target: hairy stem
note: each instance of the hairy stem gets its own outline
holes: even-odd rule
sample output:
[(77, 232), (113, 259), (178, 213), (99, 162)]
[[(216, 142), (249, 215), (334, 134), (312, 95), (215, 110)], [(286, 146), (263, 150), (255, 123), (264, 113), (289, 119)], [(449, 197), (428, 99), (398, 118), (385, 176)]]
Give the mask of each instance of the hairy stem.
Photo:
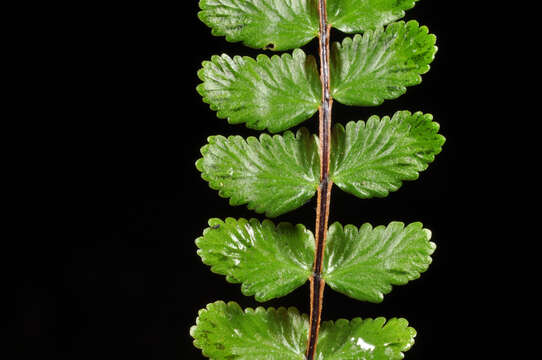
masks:
[(320, 73), (322, 88), (322, 101), (319, 111), (320, 166), (320, 184), (318, 189), (317, 198), (316, 223), (315, 228), (316, 254), (313, 269), (313, 273), (310, 279), (310, 322), (307, 352), (307, 360), (314, 360), (318, 338), (323, 302), (323, 295), (325, 283), (321, 277), (328, 224), (331, 190), (333, 184), (329, 177), (331, 121), (332, 100), (330, 90), (329, 46), (330, 26), (327, 22), (326, 0), (319, 0), (320, 29), (319, 34)]

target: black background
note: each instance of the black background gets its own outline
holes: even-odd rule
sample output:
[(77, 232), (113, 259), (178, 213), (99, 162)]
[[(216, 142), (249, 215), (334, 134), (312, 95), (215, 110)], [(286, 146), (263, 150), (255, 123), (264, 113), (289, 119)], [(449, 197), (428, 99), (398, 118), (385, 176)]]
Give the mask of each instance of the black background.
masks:
[[(119, 2), (57, 9), (70, 16), (48, 24), (47, 32), (39, 33), (32, 55), (40, 58), (42, 66), (30, 69), (34, 88), (40, 95), (32, 110), (45, 109), (43, 151), (36, 151), (33, 174), (41, 179), (27, 203), (38, 220), (31, 230), (40, 230), (40, 237), (21, 235), (19, 243), (23, 260), (17, 271), (17, 352), (24, 355), (49, 353), (73, 359), (203, 359), (201, 353), (192, 346), (189, 331), (199, 309), (216, 300), (236, 301), (244, 307), (267, 306), (295, 306), (308, 313), (308, 285), (286, 296), (261, 305), (240, 293), (240, 285), (231, 285), (200, 262), (194, 243), (211, 217), (262, 217), (242, 207), (232, 207), (202, 180), (194, 165), (207, 136), (218, 134), (258, 135), (243, 126), (232, 126), (217, 118), (195, 91), (200, 62), (221, 53), (255, 56), (260, 52), (211, 36), (210, 30), (197, 19), (197, 1), (175, 5), (124, 3)], [(417, 330), (416, 344), (406, 355), (411, 360), (461, 355), (466, 347), (479, 341), (479, 333), (467, 324), (487, 309), (481, 300), (489, 287), (479, 262), (481, 246), (477, 231), (484, 194), (472, 195), (485, 180), (485, 168), (480, 160), (487, 149), (475, 138), (482, 104), (474, 95), (484, 75), (479, 65), (487, 56), (482, 40), (484, 34), (475, 32), (468, 41), (464, 38), (470, 19), (438, 1), (421, 1), (405, 18), (418, 20), (438, 36), (439, 51), (429, 73), (423, 76), (423, 84), (409, 88), (406, 94), (377, 108), (351, 108), (334, 103), (334, 122), (364, 120), (372, 114), (390, 115), (399, 110), (421, 111), (433, 114), (447, 140), (443, 151), (417, 181), (409, 182), (385, 199), (361, 200), (333, 188), (330, 221), (356, 225), (420, 221), (433, 231), (433, 240), (438, 245), (431, 268), (417, 280), (395, 288), (381, 304), (368, 304), (351, 299), (326, 288), (323, 316), (325, 320), (359, 317), (406, 317)], [(315, 201), (276, 219), (313, 226)], [(301, 125), (317, 132), (314, 118)], [(317, 48), (314, 40), (303, 49), (314, 54)], [(340, 40), (344, 35), (333, 31), (332, 40)]]

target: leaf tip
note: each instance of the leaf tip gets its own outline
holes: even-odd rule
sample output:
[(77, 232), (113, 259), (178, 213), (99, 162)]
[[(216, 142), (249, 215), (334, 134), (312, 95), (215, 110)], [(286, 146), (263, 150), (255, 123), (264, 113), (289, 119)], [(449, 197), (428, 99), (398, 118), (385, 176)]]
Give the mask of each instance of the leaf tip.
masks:
[(423, 229), (423, 230), (426, 236), (426, 239), (429, 240), (432, 238), (432, 231), (426, 228)]

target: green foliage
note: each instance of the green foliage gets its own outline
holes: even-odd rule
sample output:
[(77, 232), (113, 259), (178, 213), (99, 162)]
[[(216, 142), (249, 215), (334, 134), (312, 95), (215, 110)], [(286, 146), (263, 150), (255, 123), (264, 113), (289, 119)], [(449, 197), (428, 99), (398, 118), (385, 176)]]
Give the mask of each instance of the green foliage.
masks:
[(319, 170), (318, 145), (316, 137), (310, 135), (306, 129), (300, 129), (295, 137), (292, 132), (287, 132), (282, 136), (276, 135), (272, 137), (263, 133), (258, 140), (254, 137), (250, 137), (245, 140), (239, 136), (231, 136), (227, 138), (220, 136), (216, 136), (208, 138), (209, 144), (203, 147), (201, 151), (203, 157), (195, 164), (202, 173), (202, 177), (209, 182), (210, 187), (219, 191), (220, 196), (230, 198), (230, 205), (248, 204), (248, 208), (260, 213), (265, 212), (268, 217), (274, 217), (292, 210), (300, 206), (313, 197), (318, 186)]
[(328, 19), (334, 27), (344, 32), (349, 33), (364, 32), (368, 30), (374, 30), (401, 18), (405, 15), (405, 10), (412, 8), (417, 0), (327, 0)]
[(199, 18), (207, 25), (212, 28), (213, 35), (220, 36), (225, 36), (229, 42), (241, 42), (250, 47), (279, 51), (292, 49), (304, 45), (317, 36), (319, 28), (316, 0), (201, 0)]
[[(201, 349), (204, 355), (212, 359), (265, 360), (305, 360), (309, 324), (307, 315), (301, 315), (296, 308), (265, 309), (261, 307), (254, 309), (249, 308), (244, 311), (235, 302), (225, 303), (220, 301), (208, 305), (206, 309), (200, 311), (196, 324), (191, 330), (195, 346)], [(316, 359), (321, 360), (369, 359), (374, 360), (398, 360), (403, 358), (403, 353), (413, 345), (416, 332), (404, 319), (393, 318), (386, 322), (385, 318), (365, 319), (356, 318), (351, 321), (343, 320), (323, 322), (320, 331), (320, 340)]]
[[(327, 89), (335, 101), (353, 106), (375, 106), (404, 94), (409, 87), (420, 83), (437, 51), (435, 36), (415, 21), (398, 21), (418, 0), (261, 0), (200, 0), (199, 18), (212, 29), (212, 34), (255, 48), (277, 51), (293, 50), (291, 54), (250, 57), (221, 55), (204, 62), (198, 75), (202, 82), (196, 89), (216, 115), (232, 124), (245, 124), (247, 128), (283, 134), (243, 138), (239, 136), (211, 136), (201, 150), (202, 157), (195, 163), (203, 179), (232, 205), (243, 205), (268, 217), (276, 217), (298, 208), (332, 184), (360, 198), (384, 197), (399, 189), (403, 182), (417, 179), (440, 152), (445, 141), (431, 115), (420, 112), (398, 111), (391, 117), (371, 116), (368, 120), (335, 125), (331, 131), (331, 145), (301, 127), (295, 132), (285, 131), (312, 117), (316, 112), (331, 108), (331, 100), (325, 96)], [(360, 228), (336, 222), (329, 227), (324, 248), (326, 216), (315, 235), (303, 225), (252, 219), (210, 219), (209, 226), (196, 241), (202, 261), (231, 283), (240, 284), (242, 293), (262, 302), (286, 295), (311, 280), (320, 278), (333, 289), (358, 300), (378, 303), (397, 285), (416, 279), (429, 267), (435, 246), (431, 241), (431, 232), (417, 222), (406, 225), (396, 221), (374, 228), (366, 222)], [(305, 360), (309, 333), (319, 325), (309, 324), (309, 317), (292, 308), (243, 309), (235, 303), (218, 301), (201, 310), (191, 333), (196, 347), (213, 360)], [(314, 360), (399, 360), (413, 344), (416, 333), (404, 319), (356, 319), (323, 322), (320, 327)], [(330, 87), (323, 90), (316, 58), (298, 48), (317, 37), (329, 55), (329, 63)], [(329, 45), (320, 34), (319, 5), (327, 5), (327, 25), (355, 36)], [(315, 240), (323, 250), (323, 258), (315, 259)], [(321, 151), (330, 158), (329, 168), (321, 163)], [(322, 260), (323, 270), (312, 264)]]
[[(212, 34), (216, 36), (225, 36), (227, 41), (234, 42), (243, 42), (246, 46), (268, 50), (279, 51), (289, 50), (306, 44), (318, 35), (319, 25), (317, 0), (200, 0), (200, 6), (201, 10), (198, 15), (201, 20), (212, 29)], [(405, 10), (412, 8), (417, 0), (327, 0), (328, 21), (336, 28), (347, 33), (363, 32), (377, 29), (401, 18), (405, 15)]]
[(380, 317), (375, 319), (366, 319), (356, 318), (350, 321), (342, 319), (335, 322), (323, 322), (320, 331), (317, 360), (355, 360), (359, 359), (382, 360), (399, 360), (404, 358), (403, 352), (409, 350), (414, 343), (416, 332), (414, 328), (408, 327), (408, 323), (405, 319), (393, 318), (389, 320)]
[(331, 178), (335, 184), (345, 191), (361, 198), (384, 197), (401, 186), (403, 180), (414, 180), (418, 178), (420, 172), (426, 169), (440, 151), (445, 140), (443, 136), (438, 134), (439, 124), (432, 121), (432, 115), (419, 112), (412, 114), (407, 111), (399, 111), (391, 119), (387, 116), (380, 119), (376, 116), (372, 116), (365, 122), (349, 122), (345, 128), (338, 123), (335, 127), (333, 133), (330, 166)]
[(203, 83), (196, 88), (203, 97), (203, 101), (210, 104), (211, 109), (217, 111), (218, 118), (227, 118), (230, 124), (246, 123), (247, 127), (259, 130), (267, 129), (273, 133), (285, 130), (309, 118), (317, 111), (320, 101), (320, 85), (318, 71), (314, 57), (308, 56), (301, 50), (297, 49), (292, 55), (284, 54), (280, 57), (276, 55), (270, 58), (264, 55), (258, 56), (256, 60), (249, 57), (243, 57), (235, 56), (233, 59), (226, 55), (212, 57), (211, 61), (204, 62), (203, 67), (198, 74)]
[(364, 224), (359, 230), (354, 226), (348, 225), (344, 227), (336, 222), (330, 226), (324, 260), (324, 267), (323, 276), (327, 284), (333, 289), (356, 299), (378, 303), (383, 300), (383, 295), (389, 293), (394, 285), (404, 285), (409, 281), (419, 278), (420, 274), (426, 270), (431, 262), (431, 255), (435, 248), (435, 244), (430, 242), (431, 234), (429, 230), (422, 228), (422, 224), (418, 222), (410, 224), (406, 227), (400, 222), (392, 222), (387, 227), (381, 226), (374, 228), (368, 223)]
[(361, 35), (356, 35), (352, 38), (345, 38), (342, 43), (334, 43), (331, 53), (331, 85), (333, 98), (343, 104), (363, 106), (378, 106), (385, 100), (397, 98), (406, 92), (406, 87), (419, 84), (422, 80), (420, 75), (427, 72), (437, 50), (435, 45), (436, 37), (428, 32), (427, 27), (421, 26), (414, 20), (407, 23), (401, 22), (394, 23), (383, 29), (368, 31)]
[[(259, 213), (265, 212), (267, 216), (274, 217), (295, 209), (301, 206), (314, 196), (319, 183), (319, 166), (318, 137), (309, 135), (307, 128), (301, 128), (295, 137), (291, 132), (273, 136), (261, 135), (260, 141), (250, 136), (246, 141), (238, 136), (226, 138), (219, 136), (209, 138), (209, 144), (202, 148), (203, 158), (198, 161), (197, 166), (205, 180), (209, 181), (211, 188), (220, 190), (220, 196), (231, 198), (230, 205), (248, 204), (250, 208)], [(445, 139), (438, 133), (439, 127), (430, 114), (414, 113), (399, 111), (392, 118), (372, 116), (367, 121), (351, 122), (344, 127), (337, 123), (332, 133), (332, 148), (330, 164), (330, 177), (336, 185), (345, 191), (361, 198), (384, 197), (401, 186), (403, 181), (417, 179), (420, 172), (426, 169), (440, 151)]]
[(288, 223), (281, 223), (276, 227), (269, 219), (261, 223), (255, 219), (250, 220), (229, 218), (224, 221), (217, 219), (210, 219), (209, 224), (210, 228), (206, 229), (201, 237), (195, 241), (200, 250), (198, 252), (205, 264), (210, 265), (213, 272), (227, 276), (228, 281), (234, 283), (242, 283), (242, 293), (248, 296), (255, 295), (256, 300), (263, 302), (289, 293), (305, 283), (311, 274), (314, 255), (314, 235), (302, 225), (294, 226)]
[(194, 344), (207, 357), (218, 360), (234, 359), (239, 360), (267, 360), (271, 359), (290, 360), (305, 360), (304, 354), (307, 343), (308, 323), (306, 315), (302, 315), (294, 308), (265, 309), (261, 307), (255, 309), (247, 308), (244, 312), (237, 303), (232, 302), (226, 303), (220, 301), (207, 305), (206, 309), (200, 311), (195, 326), (191, 328), (191, 336), (195, 339)]
[[(228, 281), (234, 283), (242, 283), (242, 293), (248, 296), (255, 295), (257, 300), (261, 302), (285, 295), (304, 284), (312, 273), (312, 266), (315, 251), (313, 234), (302, 225), (294, 226), (288, 223), (280, 223), (277, 227), (269, 220), (264, 221), (228, 218), (224, 221), (215, 218), (209, 221), (210, 226), (196, 242), (200, 249), (198, 253), (205, 264), (210, 265), (213, 272), (227, 276)], [(383, 301), (383, 295), (389, 293), (393, 285), (401, 285), (418, 278), (430, 265), (435, 244), (430, 242), (431, 232), (423, 228), (421, 223), (412, 223), (405, 227), (402, 222), (392, 222), (387, 227), (381, 226), (374, 228), (366, 222), (359, 230), (350, 224), (344, 227), (337, 222), (330, 226), (324, 261), (323, 277), (328, 285), (335, 290), (359, 300), (377, 303)]]

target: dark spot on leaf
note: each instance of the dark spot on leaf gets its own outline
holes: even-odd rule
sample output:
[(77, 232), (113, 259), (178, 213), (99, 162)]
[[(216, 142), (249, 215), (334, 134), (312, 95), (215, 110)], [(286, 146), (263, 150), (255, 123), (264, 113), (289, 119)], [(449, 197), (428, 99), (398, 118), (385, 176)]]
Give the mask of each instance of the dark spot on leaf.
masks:
[(264, 50), (273, 50), (275, 48), (275, 44), (271, 43), (267, 44), (264, 48)]
[(212, 225), (211, 229), (219, 229), (220, 227), (220, 225), (218, 224), (213, 226)]

